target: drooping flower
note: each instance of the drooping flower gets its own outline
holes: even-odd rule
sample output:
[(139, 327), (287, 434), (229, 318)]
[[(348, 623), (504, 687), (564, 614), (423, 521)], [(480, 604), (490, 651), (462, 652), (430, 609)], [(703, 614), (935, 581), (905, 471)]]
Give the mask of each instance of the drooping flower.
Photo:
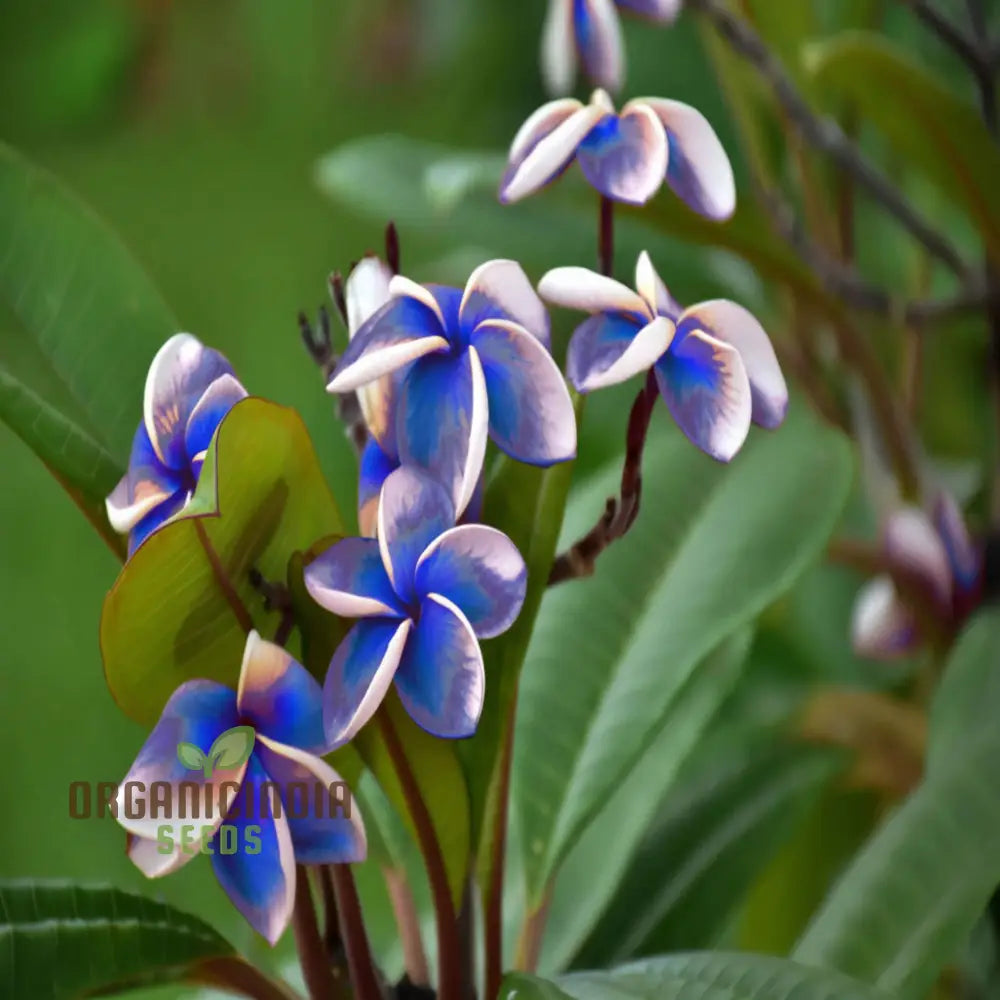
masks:
[(455, 525), (455, 507), (439, 481), (406, 464), (387, 477), (379, 499), (377, 539), (350, 538), (338, 542), (306, 567), (305, 581), (310, 594), (323, 608), (345, 617), (361, 618), (336, 650), (324, 684), (324, 722), (328, 741), (335, 746), (350, 740), (375, 713), (393, 682), (406, 711), (428, 732), (446, 738), (468, 737), (475, 731), (482, 708), (485, 688), (484, 666), (478, 640), (502, 634), (515, 620), (524, 601), (527, 567), (513, 542), (499, 530), (481, 524)]
[[(317, 754), (326, 752), (322, 721), (322, 692), (316, 680), (283, 649), (252, 632), (248, 635), (237, 692), (210, 680), (192, 680), (177, 688), (115, 795), (116, 819), (130, 834), (129, 857), (150, 878), (176, 871), (197, 854), (202, 840), (211, 852), (213, 869), (221, 885), (251, 925), (273, 945), (288, 924), (295, 898), (295, 864), (347, 863), (365, 860), (366, 842), (363, 824), (341, 779)], [(235, 735), (248, 735), (247, 752), (231, 754), (217, 748)], [(191, 843), (192, 825), (202, 838)]]
[(129, 536), (129, 555), (168, 519), (182, 510), (194, 493), (208, 446), (221, 420), (236, 403), (248, 395), (222, 354), (205, 346), (189, 333), (180, 333), (170, 338), (155, 355), (147, 376), (143, 404), (143, 417), (135, 434), (127, 472), (106, 501), (107, 514), (113, 529)]
[[(852, 643), (857, 654), (871, 658), (887, 660), (913, 653), (923, 642), (919, 613), (935, 615), (947, 630), (956, 630), (979, 604), (982, 594), (984, 561), (982, 549), (971, 539), (957, 504), (951, 495), (943, 492), (936, 500), (930, 517), (918, 507), (906, 507), (890, 514), (882, 533), (882, 554), (892, 573), (876, 576), (858, 594), (852, 618)], [(914, 608), (898, 590), (894, 578), (904, 582), (907, 589), (922, 597), (920, 609)]]
[(587, 105), (568, 97), (542, 106), (522, 125), (510, 148), (508, 166), (499, 188), (499, 200), (506, 205), (523, 199), (558, 178), (576, 159), (588, 182), (602, 195), (619, 202), (642, 205), (654, 196), (665, 181), (695, 211), (713, 220), (725, 220), (733, 214), (736, 205), (735, 184), (730, 161), (716, 134), (701, 112), (679, 101), (656, 98), (633, 99), (618, 114), (607, 92), (597, 89)]
[(716, 460), (729, 461), (741, 448), (752, 422), (772, 430), (784, 420), (788, 401), (787, 387), (768, 336), (756, 319), (743, 307), (725, 300), (713, 300), (682, 309), (673, 299), (645, 252), (641, 253), (636, 266), (635, 291), (612, 279), (580, 267), (556, 268), (545, 275), (538, 286), (541, 296), (552, 303), (593, 314), (572, 335), (567, 358), (567, 376), (581, 394), (619, 383), (652, 367), (660, 393), (676, 422), (691, 441)]
[(510, 457), (539, 466), (574, 458), (576, 447), (575, 415), (565, 382), (548, 349), (549, 329), (547, 311), (517, 263), (498, 259), (482, 265), (471, 276), (464, 290), (437, 285), (423, 286), (398, 275), (389, 282), (393, 298), (376, 312), (352, 338), (328, 385), (329, 392), (351, 392), (392, 372), (399, 372), (396, 391), (379, 396), (379, 413), (369, 425), (385, 455), (424, 469), (439, 478), (451, 492), (458, 514), (464, 512), (477, 488), (489, 435)]
[(542, 70), (547, 89), (557, 95), (569, 93), (573, 87), (578, 61), (593, 84), (615, 92), (620, 89), (624, 72), (624, 54), (621, 30), (616, 7), (652, 20), (665, 23), (673, 21), (681, 6), (681, 0), (550, 0), (542, 41)]

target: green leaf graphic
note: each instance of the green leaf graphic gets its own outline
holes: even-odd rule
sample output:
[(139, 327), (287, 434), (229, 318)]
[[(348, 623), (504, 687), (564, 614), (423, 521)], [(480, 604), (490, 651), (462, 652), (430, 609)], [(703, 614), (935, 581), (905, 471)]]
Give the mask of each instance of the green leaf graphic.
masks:
[(238, 726), (223, 732), (213, 743), (208, 753), (208, 761), (205, 766), (207, 774), (211, 774), (212, 769), (228, 769), (238, 767), (247, 761), (252, 751), (256, 734), (252, 726)]
[(193, 770), (202, 770), (206, 762), (207, 758), (201, 749), (194, 745), (186, 742), (180, 742), (177, 747), (177, 755), (179, 760), (186, 769)]

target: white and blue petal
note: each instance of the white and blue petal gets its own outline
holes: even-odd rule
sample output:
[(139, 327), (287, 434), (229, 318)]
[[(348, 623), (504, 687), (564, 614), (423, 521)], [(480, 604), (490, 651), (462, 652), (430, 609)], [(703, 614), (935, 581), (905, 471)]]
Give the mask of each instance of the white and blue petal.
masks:
[(858, 655), (879, 660), (889, 660), (912, 653), (919, 644), (919, 634), (915, 618), (899, 598), (891, 579), (887, 576), (879, 576), (870, 581), (858, 594), (852, 615), (851, 629), (852, 647)]
[[(203, 814), (196, 817), (203, 825), (218, 827), (239, 789), (246, 765), (224, 770), (217, 769), (207, 781), (202, 772), (186, 768), (178, 759), (178, 744), (191, 743), (207, 754), (215, 740), (221, 733), (239, 724), (235, 693), (223, 685), (205, 680), (194, 680), (184, 684), (175, 691), (118, 789), (115, 797), (117, 822), (127, 831), (140, 837), (155, 840), (161, 827), (169, 827), (175, 841), (179, 840), (180, 827), (193, 821), (178, 817), (178, 804), (184, 800), (178, 787), (181, 782), (189, 782)], [(151, 808), (151, 786), (159, 782), (166, 783), (170, 791), (168, 815), (157, 815)], [(210, 786), (208, 815), (204, 815), (206, 802), (205, 785)]]
[(158, 351), (149, 369), (144, 391), (143, 412), (146, 429), (158, 458), (168, 468), (183, 469), (185, 462), (185, 433), (190, 415), (207, 388), (221, 376), (233, 373), (232, 367), (220, 353), (206, 347), (192, 334), (180, 333), (170, 338)]
[(305, 865), (345, 863), (359, 863), (365, 860), (367, 849), (364, 826), (358, 809), (344, 782), (333, 768), (320, 758), (266, 737), (259, 737), (255, 753), (268, 776), (279, 785), (296, 861)]
[(410, 369), (399, 393), (396, 411), (396, 437), (402, 463), (415, 465), (439, 479), (449, 491), (457, 514), (461, 514), (467, 506), (483, 468), (487, 439), (487, 394), (483, 371), (475, 348), (469, 347), (458, 353), (424, 358)]
[(257, 734), (313, 753), (325, 751), (322, 711), (322, 690), (316, 679), (281, 646), (261, 638), (254, 629), (247, 636), (237, 693), (237, 707), (241, 718), (253, 726)]
[(562, 373), (544, 346), (516, 323), (489, 319), (479, 326), (473, 339), (473, 347), (481, 359), (489, 402), (489, 435), (502, 450), (519, 461), (545, 466), (573, 458), (576, 454), (577, 436), (575, 413)]
[(645, 106), (632, 103), (618, 116), (610, 114), (597, 124), (580, 144), (577, 153), (577, 160), (588, 182), (601, 194), (616, 201), (636, 205), (643, 205), (661, 188), (668, 165), (667, 137), (659, 120), (652, 110)]
[(485, 688), (485, 676), (482, 655), (472, 626), (455, 604), (441, 595), (429, 594), (422, 600), (419, 620), (407, 642), (396, 675), (396, 687), (403, 705), (415, 722), (431, 734), (445, 738), (464, 738), (474, 734), (482, 710)]
[(163, 877), (176, 871), (199, 854), (196, 849), (184, 850), (179, 842), (171, 842), (167, 850), (163, 850), (164, 845), (159, 840), (139, 837), (133, 834), (127, 834), (127, 843), (126, 852), (129, 858), (146, 877), (151, 879)]
[(410, 620), (375, 618), (363, 620), (355, 625), (337, 648), (325, 678), (323, 693), (323, 714), (327, 745), (337, 747), (347, 743), (372, 717), (382, 702), (396, 673), (412, 624)]
[(422, 301), (406, 295), (393, 299), (374, 314), (352, 338), (339, 361), (327, 386), (328, 391), (336, 393), (350, 392), (396, 370), (429, 353), (447, 349), (448, 343), (437, 312)]
[(551, 304), (593, 313), (606, 312), (619, 312), (652, 319), (656, 314), (639, 294), (616, 280), (585, 268), (576, 266), (566, 266), (552, 269), (543, 276), (538, 286), (539, 295)]
[(119, 533), (129, 532), (148, 514), (171, 497), (181, 486), (181, 479), (178, 473), (164, 466), (155, 452), (144, 423), (140, 423), (134, 436), (127, 473), (106, 500), (106, 508), (110, 525)]
[(325, 609), (342, 617), (401, 617), (404, 613), (383, 562), (378, 543), (374, 538), (344, 538), (333, 545), (306, 566), (304, 573), (305, 585), (312, 598)]
[(735, 210), (736, 202), (735, 182), (730, 161), (716, 133), (705, 117), (693, 107), (678, 101), (658, 98), (642, 98), (631, 101), (623, 108), (623, 113), (632, 108), (647, 107), (657, 115), (666, 131), (669, 150), (666, 178), (673, 191), (695, 211), (709, 218), (721, 221), (729, 218)]
[(523, 558), (514, 543), (500, 530), (480, 524), (469, 524), (453, 528), (437, 538), (421, 556), (416, 573), (416, 591), (421, 598), (432, 592), (446, 598), (459, 608), (479, 638), (491, 638), (507, 630), (520, 612), (526, 593), (527, 571)]
[(970, 536), (961, 512), (954, 498), (950, 493), (942, 492), (936, 499), (933, 512), (934, 524), (946, 550), (954, 579), (963, 592), (975, 587), (982, 569), (982, 561), (979, 551)]
[(205, 391), (191, 412), (185, 432), (185, 450), (187, 459), (192, 468), (192, 473), (196, 479), (212, 438), (222, 420), (233, 406), (249, 395), (234, 375), (226, 374), (215, 380)]
[(647, 251), (642, 251), (637, 261), (635, 279), (636, 290), (643, 299), (652, 315), (660, 315), (665, 316), (676, 322), (683, 310), (673, 297), (655, 269)]
[(573, 22), (573, 0), (550, 0), (542, 34), (541, 57), (542, 76), (547, 92), (554, 95), (564, 95), (572, 91), (576, 74), (577, 52)]
[(157, 506), (153, 507), (133, 528), (129, 535), (128, 550), (128, 555), (130, 558), (144, 541), (171, 518), (182, 511), (191, 497), (190, 491), (182, 488), (168, 497)]
[(595, 85), (614, 92), (621, 88), (624, 71), (624, 50), (620, 24), (613, 0), (572, 0), (573, 31), (580, 60), (588, 77)]
[(618, 6), (640, 16), (664, 23), (673, 21), (677, 16), (684, 0), (616, 0)]
[(752, 400), (749, 381), (738, 352), (732, 347), (700, 331), (693, 331), (683, 338), (675, 338), (670, 348), (654, 368), (659, 389), (673, 417), (688, 438), (709, 455), (719, 461), (728, 462), (734, 457), (746, 439), (751, 422)]
[(950, 612), (953, 590), (952, 570), (945, 544), (928, 516), (918, 507), (904, 507), (891, 513), (885, 523), (882, 540), (887, 560), (897, 573), (903, 574), (945, 613)]
[(220, 885), (253, 928), (271, 944), (275, 944), (288, 925), (295, 900), (295, 858), (288, 823), (280, 807), (274, 810), (269, 776), (254, 753), (247, 764), (244, 790), (225, 819), (225, 826), (232, 829), (213, 839), (212, 866)]
[(360, 457), (358, 492), (358, 515), (359, 529), (362, 535), (373, 538), (376, 536), (378, 500), (385, 479), (400, 465), (398, 459), (389, 456), (374, 437), (370, 437)]
[(567, 353), (567, 377), (579, 392), (584, 393), (620, 383), (651, 368), (669, 347), (674, 334), (673, 322), (661, 316), (645, 324), (618, 313), (594, 315), (579, 326), (572, 336)]
[(770, 339), (761, 325), (751, 313), (741, 306), (726, 300), (713, 300), (693, 306), (683, 312), (678, 322), (678, 338), (698, 328), (738, 350), (750, 383), (753, 403), (752, 420), (759, 425), (769, 429), (777, 428), (784, 420), (788, 405), (788, 389)]
[(506, 319), (518, 323), (548, 348), (550, 341), (550, 324), (547, 310), (519, 264), (511, 260), (493, 260), (480, 265), (469, 278), (461, 301), (460, 320), (463, 329), (469, 336), (480, 323), (488, 319)]

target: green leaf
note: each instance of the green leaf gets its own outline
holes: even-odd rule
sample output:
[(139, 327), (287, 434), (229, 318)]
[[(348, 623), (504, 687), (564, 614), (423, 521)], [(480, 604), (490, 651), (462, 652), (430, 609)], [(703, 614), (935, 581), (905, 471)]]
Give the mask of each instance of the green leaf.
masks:
[[(927, 778), (869, 841), (846, 871), (796, 947), (795, 957), (802, 961), (837, 968), (905, 997), (923, 997), (945, 965), (955, 957), (1000, 880), (1000, 858), (995, 837), (1000, 824), (1000, 732), (996, 725), (998, 703), (983, 704), (983, 694), (995, 693), (995, 684), (983, 691), (982, 678), (995, 664), (1000, 641), (1000, 618), (994, 611), (972, 620), (949, 661), (941, 691), (941, 711), (932, 711), (932, 756)], [(961, 752), (953, 752), (957, 733), (962, 732)]]
[[(0, 325), (0, 418), (26, 443), (62, 482), (88, 500), (102, 502), (122, 473), (139, 417), (146, 370), (157, 348), (179, 327), (166, 304), (118, 238), (85, 206), (50, 175), (0, 143)], [(10, 310), (11, 318), (5, 319), (3, 306)]]
[(888, 996), (835, 972), (807, 967), (788, 960), (760, 955), (718, 952), (695, 952), (645, 960), (607, 972), (575, 973), (557, 978), (553, 983), (520, 973), (506, 976), (500, 992), (500, 1000), (561, 1000), (566, 996), (577, 1000), (746, 1000), (888, 1000)]
[(60, 881), (28, 881), (0, 880), (0, 987), (6, 1000), (52, 1000), (119, 991), (144, 983), (159, 983), (184, 979), (198, 962), (232, 954), (233, 948), (205, 923), (164, 904), (108, 886), (89, 886)]
[(851, 101), (883, 134), (899, 155), (919, 169), (945, 193), (962, 205), (976, 223), (995, 260), (1000, 261), (1000, 188), (995, 181), (1000, 174), (1000, 150), (982, 120), (978, 109), (927, 72), (925, 68), (880, 35), (863, 32), (848, 32), (807, 49), (805, 60), (823, 94)]
[(177, 748), (177, 753), (178, 759), (183, 766), (188, 769), (201, 771), (206, 763), (207, 758), (201, 749), (194, 745), (186, 742), (179, 742)]
[(101, 622), (101, 645), (108, 684), (121, 709), (141, 723), (152, 724), (175, 689), (186, 680), (203, 677), (236, 687), (249, 624), (270, 637), (278, 625), (279, 613), (266, 611), (249, 578), (253, 566), (268, 580), (284, 582), (293, 553), (307, 550), (318, 538), (342, 532), (340, 515), (322, 474), (306, 428), (295, 411), (254, 397), (239, 402), (224, 418), (209, 450), (195, 496), (182, 514), (150, 537), (125, 565), (105, 601)]
[[(852, 471), (851, 454), (844, 439), (797, 407), (781, 429), (773, 434), (758, 432), (728, 468), (708, 460), (675, 429), (651, 435), (645, 459), (643, 509), (631, 533), (604, 554), (595, 577), (559, 586), (547, 595), (522, 674), (515, 748), (515, 780), (519, 793), (529, 901), (537, 906), (567, 853), (595, 813), (644, 752), (700, 660), (727, 635), (753, 619), (787, 589), (821, 551), (845, 502)], [(587, 530), (617, 487), (618, 469), (612, 467), (573, 499), (563, 538), (571, 541)]]
[(213, 743), (208, 753), (208, 757), (214, 769), (228, 769), (240, 766), (248, 760), (252, 752), (255, 740), (255, 732), (252, 726), (244, 725), (232, 728), (222, 733)]

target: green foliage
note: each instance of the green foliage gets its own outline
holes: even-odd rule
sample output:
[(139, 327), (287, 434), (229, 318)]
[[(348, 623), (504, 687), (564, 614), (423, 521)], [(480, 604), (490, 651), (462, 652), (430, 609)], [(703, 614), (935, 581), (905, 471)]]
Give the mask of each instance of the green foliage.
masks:
[(139, 722), (152, 723), (177, 685), (194, 678), (213, 679), (236, 687), (249, 623), (269, 637), (277, 626), (278, 614), (266, 610), (249, 577), (253, 566), (269, 581), (284, 581), (294, 552), (307, 550), (317, 539), (342, 530), (339, 512), (320, 471), (308, 433), (295, 411), (252, 397), (237, 404), (224, 419), (209, 450), (195, 496), (182, 514), (150, 537), (126, 564), (106, 599), (101, 622), (101, 643), (107, 681), (119, 706)]

